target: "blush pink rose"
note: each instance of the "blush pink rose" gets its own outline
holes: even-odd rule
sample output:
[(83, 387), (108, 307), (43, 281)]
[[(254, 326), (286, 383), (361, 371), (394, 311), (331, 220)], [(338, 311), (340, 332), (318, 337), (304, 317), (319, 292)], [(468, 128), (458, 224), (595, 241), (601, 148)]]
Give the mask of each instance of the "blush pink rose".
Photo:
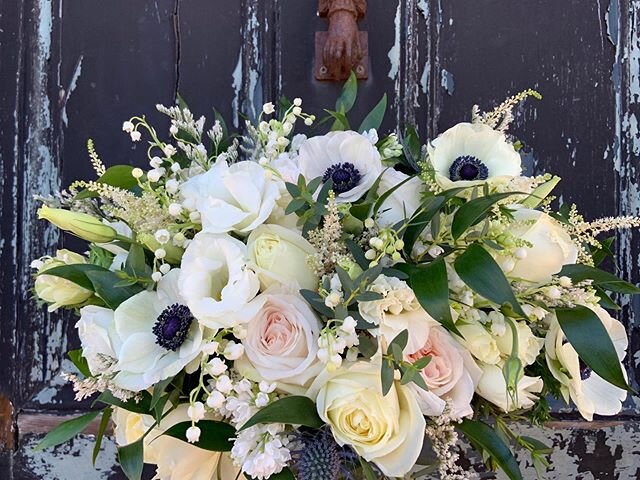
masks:
[(299, 294), (286, 292), (279, 289), (269, 289), (255, 299), (249, 307), (252, 311), (251, 319), (247, 325), (247, 337), (242, 341), (245, 351), (245, 355), (236, 361), (235, 366), (244, 375), (255, 380), (264, 380), (277, 383), (280, 389), (292, 392), (302, 391), (323, 368), (317, 357), (318, 343), (321, 327), (320, 321), (310, 307)]
[(413, 384), (412, 385), (423, 414), (429, 416), (437, 416), (442, 414), (448, 401), (450, 410), (449, 414), (455, 418), (461, 418), (472, 414), (471, 401), (476, 387), (482, 372), (470, 355), (445, 329), (438, 325), (430, 325), (427, 339), (423, 347), (411, 354), (407, 355), (407, 360), (413, 362), (426, 356), (431, 356), (431, 361), (421, 372), (422, 377), (429, 388), (428, 392)]

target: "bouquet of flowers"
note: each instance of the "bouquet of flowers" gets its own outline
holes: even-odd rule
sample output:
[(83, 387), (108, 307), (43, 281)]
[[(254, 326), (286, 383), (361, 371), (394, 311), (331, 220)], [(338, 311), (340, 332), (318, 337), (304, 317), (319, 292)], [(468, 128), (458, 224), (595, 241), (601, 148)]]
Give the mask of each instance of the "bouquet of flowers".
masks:
[[(612, 294), (637, 294), (640, 289), (597, 267), (610, 254), (613, 240), (600, 235), (613, 229), (640, 227), (640, 218), (624, 217), (586, 221), (573, 206), (557, 205), (551, 193), (561, 179), (551, 175), (523, 176), (520, 151), (522, 144), (506, 133), (516, 105), (538, 93), (526, 90), (486, 114), (474, 106), (470, 123), (459, 123), (422, 147), (415, 129), (379, 136), (386, 97), (368, 114), (356, 132), (350, 128), (349, 113), (356, 99), (357, 82), (350, 78), (335, 106), (322, 121), (302, 111), (302, 100), (282, 101), (278, 117), (273, 103), (266, 104), (255, 124), (248, 121), (242, 133), (230, 134), (219, 115), (208, 128), (204, 117), (197, 119), (182, 101), (174, 107), (157, 106), (171, 121), (166, 142), (144, 117), (133, 117), (122, 126), (133, 142), (147, 141), (148, 170), (120, 164), (106, 169), (90, 141), (88, 151), (98, 179), (77, 181), (56, 197), (44, 198), (38, 216), (90, 243), (86, 254), (62, 250), (34, 261), (36, 297), (53, 309), (76, 310), (81, 349), (68, 353), (78, 371), (63, 374), (74, 386), (78, 400), (94, 397), (94, 411), (62, 424), (46, 436), (38, 448), (48, 448), (70, 439), (100, 415), (95, 456), (110, 422), (114, 421), (120, 465), (130, 480), (140, 480), (145, 462), (158, 466), (156, 478), (178, 480), (288, 479), (311, 480), (415, 478), (435, 470), (447, 480), (472, 477), (458, 465), (458, 444), (463, 436), (479, 451), (489, 468), (501, 468), (511, 480), (523, 478), (511, 448), (525, 449), (542, 476), (550, 449), (535, 439), (519, 436), (509, 428), (511, 419), (541, 425), (550, 418), (549, 396), (573, 402), (584, 419), (619, 413), (630, 388), (622, 363), (629, 343), (624, 326), (606, 311), (619, 309)], [(293, 134), (299, 124), (331, 128), (328, 134)]]

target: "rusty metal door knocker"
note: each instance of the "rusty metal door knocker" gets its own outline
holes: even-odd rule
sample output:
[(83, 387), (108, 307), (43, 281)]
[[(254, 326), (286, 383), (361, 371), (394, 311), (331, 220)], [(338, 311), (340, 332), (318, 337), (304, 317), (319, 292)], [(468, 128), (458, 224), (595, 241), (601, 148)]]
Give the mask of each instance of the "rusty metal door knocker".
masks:
[(358, 21), (366, 14), (367, 0), (319, 0), (318, 16), (327, 18), (329, 22), (328, 32), (316, 32), (315, 43), (315, 76), (317, 80), (339, 81), (347, 79), (351, 70), (355, 71), (357, 79), (366, 79), (368, 75), (368, 33), (358, 30)]

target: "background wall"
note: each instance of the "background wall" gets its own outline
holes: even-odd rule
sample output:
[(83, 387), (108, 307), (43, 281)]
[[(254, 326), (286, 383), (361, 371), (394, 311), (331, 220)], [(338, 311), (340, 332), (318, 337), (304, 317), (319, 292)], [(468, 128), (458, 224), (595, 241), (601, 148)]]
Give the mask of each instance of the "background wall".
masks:
[[(121, 122), (134, 114), (145, 114), (162, 128), (167, 125), (154, 110), (155, 103), (172, 104), (178, 91), (198, 114), (211, 115), (213, 106), (237, 124), (239, 111), (252, 115), (266, 100), (302, 96), (310, 112), (333, 105), (341, 86), (313, 81), (312, 66), (314, 31), (326, 29), (326, 22), (315, 17), (316, 0), (0, 0), (0, 297), (0, 479), (117, 479), (113, 444), (107, 444), (95, 472), (90, 465), (91, 442), (85, 437), (51, 452), (34, 454), (31, 449), (39, 434), (62, 416), (80, 408), (57, 376), (74, 335), (72, 318), (47, 314), (30, 300), (30, 260), (65, 243), (52, 229), (36, 221), (34, 193), (55, 192), (75, 178), (93, 178), (85, 150), (86, 139), (92, 138), (106, 163), (143, 164), (144, 152), (120, 132)], [(360, 28), (369, 31), (370, 79), (362, 84), (356, 117), (375, 104), (385, 91), (392, 100), (385, 127), (396, 129), (415, 121), (424, 137), (431, 138), (455, 123), (467, 119), (474, 102), (487, 110), (507, 96), (531, 86), (544, 94), (543, 102), (527, 104), (518, 116), (513, 131), (527, 142), (527, 166), (531, 174), (550, 170), (563, 175), (562, 200), (579, 204), (590, 219), (611, 214), (639, 214), (640, 202), (638, 110), (640, 106), (640, 0), (369, 0), (369, 13)], [(558, 422), (546, 434), (530, 433), (555, 444), (553, 479), (631, 479), (640, 478), (640, 400), (631, 398), (620, 416), (585, 424), (571, 409), (558, 411)], [(618, 269), (623, 277), (638, 283), (639, 233), (624, 232), (618, 236)], [(640, 305), (626, 303), (622, 316), (631, 330), (631, 353), (640, 350)], [(633, 386), (638, 387), (640, 355), (632, 353), (627, 361)]]

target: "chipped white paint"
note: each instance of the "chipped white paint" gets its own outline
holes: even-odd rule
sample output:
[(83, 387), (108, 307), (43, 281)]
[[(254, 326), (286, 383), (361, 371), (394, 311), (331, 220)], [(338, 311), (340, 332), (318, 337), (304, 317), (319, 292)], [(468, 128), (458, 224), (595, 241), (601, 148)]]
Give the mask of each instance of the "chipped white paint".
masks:
[(239, 120), (240, 100), (242, 89), (243, 65), (243, 53), (241, 48), (238, 56), (238, 60), (235, 68), (232, 75), (232, 86), (234, 93), (234, 97), (232, 102), (233, 120), (233, 124), (236, 129), (239, 125)]
[(455, 82), (454, 75), (446, 69), (442, 69), (441, 74), (441, 84), (445, 91), (451, 96), (455, 93)]
[(401, 11), (402, 1), (399, 0), (398, 3), (394, 20), (394, 43), (387, 55), (390, 63), (390, 68), (388, 74), (389, 78), (397, 81), (399, 77), (401, 57), (400, 56), (401, 44), (400, 46), (401, 38)]
[(81, 75), (82, 71), (82, 66), (84, 55), (81, 55), (77, 62), (66, 92), (63, 92), (62, 113), (61, 113), (63, 124), (64, 122), (65, 127), (68, 127), (68, 119), (66, 107), (71, 96), (77, 87), (78, 81)]

